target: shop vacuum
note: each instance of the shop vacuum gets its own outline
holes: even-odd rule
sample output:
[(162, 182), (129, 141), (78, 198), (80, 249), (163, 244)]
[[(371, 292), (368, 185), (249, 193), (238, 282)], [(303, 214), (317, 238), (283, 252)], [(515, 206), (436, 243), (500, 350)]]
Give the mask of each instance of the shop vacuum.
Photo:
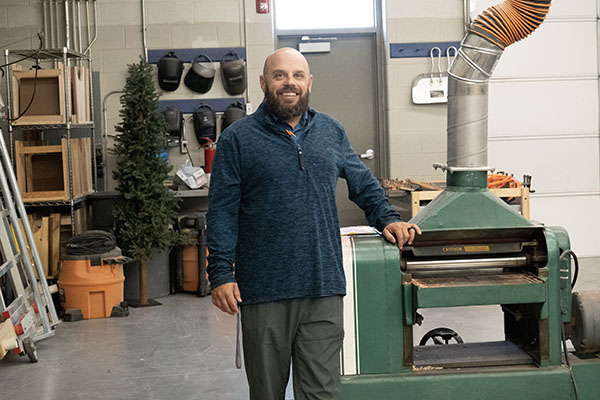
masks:
[(58, 283), (61, 304), (64, 309), (64, 321), (71, 321), (94, 318), (121, 317), (129, 315), (128, 307), (124, 300), (124, 285), (123, 264), (132, 260), (122, 255), (121, 249), (117, 247), (114, 235), (108, 232), (96, 230), (92, 230), (70, 238), (66, 243), (66, 254), (61, 261)]

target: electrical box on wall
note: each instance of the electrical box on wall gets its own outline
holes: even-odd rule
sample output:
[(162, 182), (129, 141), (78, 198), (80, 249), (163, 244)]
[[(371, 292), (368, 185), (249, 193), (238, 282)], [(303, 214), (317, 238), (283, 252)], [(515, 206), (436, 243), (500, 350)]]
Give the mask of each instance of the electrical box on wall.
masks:
[(269, 13), (269, 0), (256, 0), (256, 12), (260, 14), (264, 14)]

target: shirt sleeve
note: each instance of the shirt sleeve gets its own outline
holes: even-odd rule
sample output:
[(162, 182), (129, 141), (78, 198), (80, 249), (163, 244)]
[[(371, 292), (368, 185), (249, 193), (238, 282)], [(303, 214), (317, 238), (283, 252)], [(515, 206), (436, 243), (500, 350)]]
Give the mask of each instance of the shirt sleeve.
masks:
[(220, 137), (213, 162), (209, 192), (209, 210), (207, 214), (207, 244), (209, 252), (207, 270), (212, 289), (226, 283), (235, 282), (234, 270), (235, 256), (238, 234), (238, 223), (241, 192), (241, 167), (238, 146), (233, 135), (229, 131), (229, 135), (225, 134)]
[(389, 223), (402, 221), (400, 216), (388, 203), (386, 198), (384, 189), (373, 175), (370, 169), (366, 167), (352, 148), (347, 136), (343, 131), (342, 147), (343, 159), (343, 165), (341, 177), (346, 179), (349, 193), (349, 199), (355, 203), (364, 211), (369, 225), (374, 227), (381, 232)]

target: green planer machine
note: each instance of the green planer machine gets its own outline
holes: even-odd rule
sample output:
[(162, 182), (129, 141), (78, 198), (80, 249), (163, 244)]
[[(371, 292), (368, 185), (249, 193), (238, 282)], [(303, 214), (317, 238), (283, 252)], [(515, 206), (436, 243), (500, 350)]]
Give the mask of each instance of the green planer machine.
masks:
[[(345, 336), (341, 359), (343, 400), (438, 399), (579, 399), (600, 400), (600, 291), (573, 293), (571, 276), (578, 261), (571, 250), (567, 232), (559, 227), (549, 227), (529, 222), (487, 189), (487, 138), (488, 80), (507, 43), (501, 29), (527, 25), (533, 30), (542, 22), (550, 4), (549, 0), (507, 0), (510, 13), (491, 7), (472, 24), (449, 71), (448, 106), (448, 159), (446, 165), (433, 165), (446, 171), (446, 189), (410, 221), (421, 227), (423, 233), (401, 251), (380, 236), (344, 236), (342, 240), (347, 286), (345, 302)], [(497, 304), (503, 311), (505, 341), (451, 344), (414, 346), (413, 326), (422, 322), (419, 309)], [(576, 350), (568, 353), (566, 343), (570, 338)], [(448, 340), (453, 333), (440, 331), (439, 335)]]
[[(497, 220), (494, 228), (478, 228), (476, 224), (460, 225), (447, 229), (433, 229), (427, 220), (419, 222), (424, 228), (423, 234), (399, 254), (397, 248), (379, 236), (343, 236), (344, 260), (348, 283), (348, 292), (345, 302), (345, 338), (342, 357), (343, 400), (437, 399), (595, 399), (600, 398), (600, 357), (600, 317), (600, 292), (571, 293), (571, 265), (568, 236), (563, 229), (535, 226), (523, 218), (519, 226), (515, 221)], [(504, 315), (505, 341), (414, 346), (413, 325), (420, 323), (419, 309), (477, 305), (500, 305)], [(500, 200), (493, 199), (487, 206), (490, 214), (463, 211), (460, 215), (467, 221), (489, 222), (490, 218), (511, 210)], [(486, 189), (449, 187), (448, 193), (468, 204), (478, 196), (485, 196)], [(563, 343), (570, 337), (577, 351), (568, 355), (569, 366), (565, 358)], [(435, 216), (436, 223), (446, 216), (441, 212)], [(500, 213), (491, 210), (494, 201)]]

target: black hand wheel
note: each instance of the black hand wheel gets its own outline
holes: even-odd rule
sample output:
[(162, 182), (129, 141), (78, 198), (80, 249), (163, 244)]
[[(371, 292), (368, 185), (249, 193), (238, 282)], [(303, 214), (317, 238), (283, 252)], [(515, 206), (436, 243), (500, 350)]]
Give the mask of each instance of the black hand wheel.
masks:
[(452, 340), (456, 341), (456, 343), (463, 343), (462, 338), (453, 330), (448, 328), (440, 327), (431, 330), (425, 334), (419, 342), (419, 346), (424, 346), (431, 339), (435, 345), (441, 345), (448, 344)]

